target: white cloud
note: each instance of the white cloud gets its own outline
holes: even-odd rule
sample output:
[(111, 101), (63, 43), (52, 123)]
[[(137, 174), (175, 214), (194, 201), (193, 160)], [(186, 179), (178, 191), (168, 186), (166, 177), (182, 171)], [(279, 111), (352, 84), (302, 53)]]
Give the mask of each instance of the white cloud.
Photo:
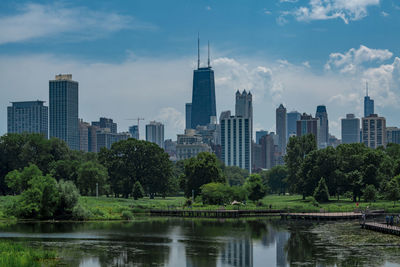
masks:
[(383, 17), (388, 17), (390, 14), (384, 11), (382, 11), (381, 14)]
[(185, 116), (183, 113), (172, 107), (166, 107), (161, 109), (159, 113), (156, 117), (155, 120), (163, 123), (164, 125), (165, 131), (168, 131), (168, 127), (177, 133), (183, 131), (181, 130), (185, 128)]
[(56, 4), (46, 5), (29, 3), (18, 7), (18, 13), (12, 15), (0, 17), (0, 45), (7, 43), (21, 42), (37, 38), (58, 36), (64, 33), (63, 37), (72, 36), (71, 40), (88, 39), (99, 38), (109, 33), (125, 29), (154, 29), (155, 27), (149, 24), (138, 22), (133, 17), (116, 14), (110, 11), (104, 12), (91, 10), (86, 8), (68, 7), (61, 4)]
[(326, 70), (337, 69), (344, 73), (355, 73), (362, 67), (364, 63), (378, 62), (382, 62), (389, 59), (393, 56), (393, 53), (386, 49), (372, 49), (365, 46), (361, 45), (358, 49), (352, 48), (344, 54), (340, 53), (331, 53), (328, 61), (325, 66)]
[(301, 6), (290, 12), (282, 13), (281, 17), (284, 17), (288, 15), (292, 15), (299, 21), (304, 21), (323, 20), (334, 19), (341, 18), (347, 25), (351, 21), (360, 20), (368, 15), (367, 8), (371, 6), (376, 6), (380, 4), (380, 0), (309, 0), (309, 4), (305, 6)]

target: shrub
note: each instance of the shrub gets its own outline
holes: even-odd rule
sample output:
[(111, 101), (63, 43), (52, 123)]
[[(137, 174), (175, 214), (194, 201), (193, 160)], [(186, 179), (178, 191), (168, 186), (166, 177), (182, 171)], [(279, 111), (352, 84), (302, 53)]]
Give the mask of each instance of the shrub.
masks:
[(231, 195), (231, 191), (229, 187), (224, 184), (220, 183), (209, 183), (204, 185), (199, 189), (201, 189), (202, 199), (204, 204), (218, 205), (222, 205), (228, 203), (230, 199)]
[(80, 204), (76, 204), (72, 211), (72, 218), (76, 220), (85, 220), (91, 217), (92, 215), (90, 211), (85, 208)]
[(328, 202), (329, 200), (329, 192), (324, 178), (321, 178), (314, 192), (314, 195), (313, 195), (316, 201), (321, 202)]
[(246, 182), (245, 187), (247, 188), (248, 192), (249, 193), (248, 198), (253, 201), (256, 201), (263, 198), (266, 194), (267, 190), (267, 187), (263, 185), (261, 176), (257, 174), (253, 174), (251, 175), (250, 175)]
[(130, 211), (125, 210), (124, 212), (123, 210), (121, 217), (125, 220), (132, 220), (134, 217), (132, 212)]

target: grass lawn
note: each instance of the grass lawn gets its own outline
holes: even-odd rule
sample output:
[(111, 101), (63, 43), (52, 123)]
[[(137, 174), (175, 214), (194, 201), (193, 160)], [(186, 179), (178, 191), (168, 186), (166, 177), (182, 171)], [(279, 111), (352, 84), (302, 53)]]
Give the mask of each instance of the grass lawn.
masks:
[[(182, 209), (186, 199), (183, 197), (170, 197), (164, 198), (158, 197), (154, 199), (144, 198), (138, 200), (121, 198), (108, 197), (103, 196), (98, 198), (94, 197), (81, 197), (79, 201), (81, 205), (89, 211), (89, 220), (114, 220), (129, 219), (140, 214), (146, 215), (148, 210), (153, 209)], [(301, 195), (268, 195), (257, 204), (251, 201), (247, 201), (246, 205), (240, 206), (240, 209), (268, 209), (271, 204), (271, 208), (293, 212), (318, 212), (322, 210), (326, 212), (343, 212), (354, 211), (357, 205), (349, 199), (339, 199), (333, 198), (327, 203), (314, 205), (310, 197), (303, 201)], [(367, 202), (359, 202), (359, 209), (383, 209), (387, 212), (396, 213), (400, 213), (400, 203), (396, 203), (395, 209), (393, 206), (393, 202), (389, 201), (380, 200), (371, 203)], [(16, 196), (0, 196), (0, 219), (11, 219), (5, 215), (5, 206)], [(193, 209), (202, 209), (213, 210), (223, 208), (219, 205), (204, 205), (201, 203), (193, 203)], [(223, 209), (238, 209), (238, 206), (226, 205)]]

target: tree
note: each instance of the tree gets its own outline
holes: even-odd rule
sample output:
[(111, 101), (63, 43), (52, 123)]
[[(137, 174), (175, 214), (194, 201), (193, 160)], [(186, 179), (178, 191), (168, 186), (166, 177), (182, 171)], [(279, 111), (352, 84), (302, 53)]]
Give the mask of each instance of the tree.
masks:
[(290, 137), (287, 147), (287, 152), (284, 158), (288, 171), (287, 183), (289, 191), (293, 193), (300, 193), (300, 187), (299, 180), (297, 174), (300, 167), (306, 155), (313, 151), (317, 149), (317, 146), (315, 136), (311, 134), (309, 134), (299, 137)]
[(59, 194), (59, 200), (58, 207), (55, 213), (59, 217), (68, 219), (74, 216), (74, 210), (77, 205), (78, 205), (78, 201), (80, 196), (79, 192), (75, 185), (72, 181), (66, 181), (60, 180), (58, 183), (57, 187)]
[(395, 179), (391, 179), (386, 185), (386, 198), (389, 200), (394, 202), (393, 208), (395, 206), (395, 202), (400, 198), (400, 190), (399, 185)]
[(140, 182), (146, 192), (152, 196), (159, 194), (164, 196), (168, 191), (169, 182), (172, 176), (172, 164), (169, 159), (169, 155), (161, 148), (157, 145), (153, 143), (141, 140), (131, 138), (113, 144), (110, 150), (103, 148), (99, 154), (99, 161), (107, 168), (110, 179), (111, 190), (117, 195), (122, 194), (125, 198), (131, 193), (133, 186), (136, 181)]
[(106, 192), (106, 189), (108, 177), (107, 169), (102, 165), (93, 161), (89, 161), (84, 163), (79, 167), (78, 172), (77, 184), (80, 191), (83, 195), (87, 195), (96, 196), (96, 187), (98, 186), (99, 193), (100, 195)]
[(12, 189), (15, 193), (19, 194), (21, 193), (29, 187), (29, 182), (32, 178), (40, 176), (42, 176), (42, 172), (36, 165), (32, 164), (28, 165), (30, 166), (24, 168), (21, 172), (17, 170), (11, 171), (11, 172), (7, 174), (5, 179), (8, 187)]
[(324, 178), (321, 178), (319, 182), (318, 181), (318, 186), (315, 188), (314, 195), (313, 195), (316, 201), (320, 202), (322, 202), (320, 203), (329, 201), (329, 191)]
[(218, 166), (218, 162), (217, 158), (214, 154), (206, 152), (202, 152), (195, 157), (188, 159), (185, 163), (185, 171), (183, 184), (185, 188), (185, 197), (191, 197), (193, 192), (195, 197), (200, 194), (200, 187), (205, 184), (213, 182), (220, 183), (225, 183), (225, 178), (220, 167)]
[(375, 201), (377, 196), (377, 191), (374, 185), (367, 185), (363, 191), (363, 197), (365, 201), (370, 202)]
[(248, 171), (237, 166), (224, 166), (224, 167), (223, 171), (229, 185), (232, 186), (239, 186), (243, 185), (246, 179), (249, 175), (249, 173)]
[(249, 193), (248, 198), (253, 201), (256, 201), (263, 198), (266, 195), (267, 189), (263, 184), (262, 181), (262, 177), (258, 174), (251, 174), (246, 181), (245, 186), (247, 189)]
[(288, 172), (286, 166), (279, 165), (274, 167), (267, 171), (262, 172), (261, 174), (263, 178), (264, 182), (263, 183), (270, 188), (271, 192), (280, 194), (284, 194), (286, 190), (286, 183)]
[(68, 180), (73, 181), (76, 185), (78, 178), (78, 170), (80, 166), (81, 162), (76, 160), (71, 160), (67, 159), (69, 160), (62, 160), (54, 161), (49, 164), (50, 166), (50, 172), (51, 176), (55, 178), (57, 181), (64, 180)]
[(144, 196), (144, 191), (142, 186), (139, 181), (136, 181), (133, 187), (132, 194), (133, 198), (136, 200), (140, 199), (138, 198), (143, 198)]
[(212, 183), (205, 184), (201, 186), (201, 192), (202, 200), (204, 204), (217, 205), (222, 205), (230, 202), (231, 197), (232, 193), (229, 186), (226, 185), (221, 183), (216, 183), (212, 182)]

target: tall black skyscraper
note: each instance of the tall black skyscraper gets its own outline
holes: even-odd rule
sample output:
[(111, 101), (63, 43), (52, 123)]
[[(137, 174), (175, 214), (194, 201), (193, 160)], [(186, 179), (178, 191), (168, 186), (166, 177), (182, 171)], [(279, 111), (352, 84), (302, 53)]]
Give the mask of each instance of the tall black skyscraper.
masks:
[(207, 67), (200, 67), (200, 61), (199, 38), (198, 40), (198, 63), (197, 68), (194, 72), (193, 81), (192, 102), (191, 113), (191, 128), (194, 129), (199, 125), (206, 125), (210, 123), (210, 117), (216, 116), (215, 84), (214, 79), (214, 72), (210, 65), (210, 60), (209, 45), (208, 48), (208, 63)]
[(364, 98), (364, 117), (367, 117), (374, 113), (374, 100), (369, 97), (368, 94), (368, 83), (366, 83), (366, 96)]
[(319, 120), (319, 124), (318, 141), (318, 145), (320, 148), (324, 148), (328, 145), (329, 133), (329, 127), (327, 110), (325, 105), (318, 105), (317, 108), (315, 117), (320, 119)]

